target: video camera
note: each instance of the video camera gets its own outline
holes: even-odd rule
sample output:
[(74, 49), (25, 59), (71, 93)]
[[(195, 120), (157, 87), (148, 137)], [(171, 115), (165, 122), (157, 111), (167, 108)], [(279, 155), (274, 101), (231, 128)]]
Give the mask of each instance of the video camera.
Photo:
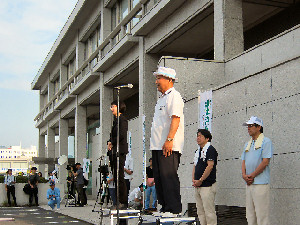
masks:
[(98, 168), (98, 172), (100, 172), (102, 174), (106, 175), (108, 172), (109, 174), (108, 165), (102, 165), (104, 166), (99, 166)]
[(67, 165), (66, 169), (69, 170), (76, 172), (77, 170), (76, 165)]

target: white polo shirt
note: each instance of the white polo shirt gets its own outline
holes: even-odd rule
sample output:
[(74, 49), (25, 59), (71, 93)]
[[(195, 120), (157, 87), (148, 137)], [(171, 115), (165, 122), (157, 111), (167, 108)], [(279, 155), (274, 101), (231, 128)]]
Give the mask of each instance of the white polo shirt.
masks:
[[(128, 170), (132, 171), (133, 172), (133, 160), (129, 154), (127, 154), (126, 157), (125, 165), (124, 167)], [(133, 173), (131, 175), (127, 174), (124, 170), (124, 179), (128, 179), (131, 180), (133, 176)]]
[(177, 131), (174, 138), (173, 145), (173, 151), (177, 151), (180, 153), (182, 153), (184, 142), (184, 116), (183, 112), (184, 104), (183, 100), (179, 92), (173, 87), (160, 96), (155, 107), (155, 111), (152, 124), (151, 131), (150, 146), (150, 150), (162, 150), (162, 146), (163, 146), (166, 140), (169, 133), (171, 123), (173, 115), (179, 117), (180, 117), (180, 123)]
[(128, 198), (128, 202), (132, 202), (136, 199), (134, 198), (141, 199), (142, 197), (142, 193), (139, 187), (136, 188), (130, 193)]

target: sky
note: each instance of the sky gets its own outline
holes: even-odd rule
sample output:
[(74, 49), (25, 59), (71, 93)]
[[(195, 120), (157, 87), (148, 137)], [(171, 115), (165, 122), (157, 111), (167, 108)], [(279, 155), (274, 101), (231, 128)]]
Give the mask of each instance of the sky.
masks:
[(36, 75), (43, 62), (76, 4), (78, 0), (1, 0), (0, 3), (0, 99), (0, 146), (4, 146), (8, 147), (22, 144), (22, 147), (38, 146), (38, 129), (36, 128), (34, 119), (38, 113), (39, 109), (39, 100), (38, 91), (31, 90), (31, 83)]

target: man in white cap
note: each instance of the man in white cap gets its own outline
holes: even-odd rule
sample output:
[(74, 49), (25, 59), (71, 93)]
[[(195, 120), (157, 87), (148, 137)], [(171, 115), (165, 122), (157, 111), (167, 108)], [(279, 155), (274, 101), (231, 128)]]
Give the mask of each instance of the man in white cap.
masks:
[(251, 138), (245, 145), (244, 150), (241, 157), (242, 161), (242, 176), (246, 183), (246, 214), (247, 220), (249, 225), (269, 225), (269, 208), (270, 172), (269, 165), (273, 152), (273, 148), (272, 143), (270, 139), (264, 136), (263, 131), (263, 120), (255, 116), (252, 116), (249, 121), (243, 124), (243, 125), (248, 127), (248, 132)]
[(157, 71), (153, 73), (156, 77), (156, 82), (157, 90), (161, 93), (156, 105), (151, 129), (150, 150), (152, 150), (153, 172), (156, 188), (158, 202), (162, 207), (160, 211), (163, 212), (168, 212), (178, 214), (182, 211), (182, 208), (180, 192), (180, 181), (177, 172), (184, 143), (184, 117), (183, 113), (184, 103), (182, 98), (179, 92), (175, 90), (173, 86), (176, 79), (176, 73), (174, 69), (163, 67), (159, 67)]

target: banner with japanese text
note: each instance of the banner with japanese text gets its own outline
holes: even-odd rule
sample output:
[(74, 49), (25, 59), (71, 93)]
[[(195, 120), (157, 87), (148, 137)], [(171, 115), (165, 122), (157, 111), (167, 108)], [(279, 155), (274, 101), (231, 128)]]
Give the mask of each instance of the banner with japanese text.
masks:
[(198, 92), (198, 127), (201, 129), (206, 129), (210, 131), (211, 133), (212, 117), (212, 90), (211, 90), (203, 92), (199, 91)]
[(87, 173), (88, 174), (89, 173), (90, 159), (88, 159), (84, 158), (83, 161), (83, 173)]

